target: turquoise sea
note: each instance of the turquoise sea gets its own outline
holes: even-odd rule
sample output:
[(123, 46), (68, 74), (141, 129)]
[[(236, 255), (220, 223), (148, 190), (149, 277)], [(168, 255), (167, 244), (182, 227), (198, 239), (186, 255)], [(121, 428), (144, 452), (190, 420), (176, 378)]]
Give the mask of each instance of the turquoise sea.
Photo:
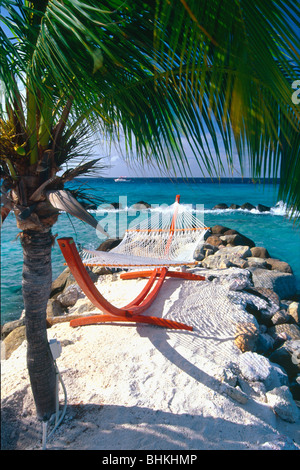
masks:
[[(155, 206), (154, 210), (164, 212), (175, 200), (176, 195), (180, 194), (182, 204), (186, 204), (190, 210), (208, 226), (220, 224), (236, 230), (252, 239), (256, 245), (266, 247), (272, 257), (282, 259), (291, 265), (297, 280), (298, 290), (300, 294), (300, 229), (288, 218), (285, 206), (277, 197), (277, 190), (274, 184), (253, 183), (249, 180), (240, 181), (234, 180), (220, 182), (201, 179), (187, 180), (181, 179), (173, 180), (166, 178), (130, 178), (123, 182), (117, 182), (111, 178), (87, 178), (76, 180), (68, 185), (71, 189), (82, 188), (91, 196), (101, 197), (104, 202), (91, 210), (96, 219), (107, 229), (111, 236), (121, 235), (124, 231), (141, 213), (129, 209), (133, 204), (142, 201)], [(4, 222), (1, 231), (1, 324), (19, 318), (23, 308), (21, 287), (22, 275), (22, 252), (14, 215), (11, 213)], [(52, 232), (61, 236), (72, 236), (78, 243), (95, 248), (105, 239), (104, 235), (100, 237), (93, 228), (74, 218), (62, 213)], [(247, 202), (255, 206), (262, 204), (270, 207), (269, 211), (261, 213), (256, 210), (248, 211), (239, 209), (211, 210), (216, 204), (221, 203), (242, 205)], [(56, 242), (53, 251), (53, 280), (65, 269), (63, 258)], [(108, 204), (119, 202), (122, 206), (118, 209), (107, 208)]]

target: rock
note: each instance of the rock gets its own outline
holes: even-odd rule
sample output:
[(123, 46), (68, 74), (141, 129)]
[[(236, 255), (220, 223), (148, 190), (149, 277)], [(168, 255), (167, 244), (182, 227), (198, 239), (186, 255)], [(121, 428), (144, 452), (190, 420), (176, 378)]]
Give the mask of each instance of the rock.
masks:
[(68, 314), (72, 315), (73, 314), (80, 314), (90, 312), (93, 310), (96, 310), (97, 312), (97, 308), (95, 306), (89, 299), (85, 298), (79, 298), (74, 306), (69, 308), (68, 313)]
[(97, 279), (100, 275), (104, 275), (111, 274), (111, 270), (109, 268), (102, 266), (94, 266), (91, 268), (93, 275), (94, 273), (97, 277)]
[[(50, 298), (57, 298), (60, 293), (61, 293), (70, 286), (75, 284), (76, 285), (77, 285), (76, 281), (74, 277), (71, 272), (69, 267), (67, 267), (57, 278), (57, 279), (52, 282), (51, 290), (50, 294)], [(86, 270), (94, 283), (98, 279), (98, 275), (95, 274), (91, 268), (87, 267), (86, 266)]]
[(202, 262), (202, 266), (206, 268), (213, 269), (225, 269), (230, 267), (231, 266), (232, 266), (231, 262), (228, 260), (221, 259), (220, 257), (216, 257), (213, 255), (212, 255), (207, 258), (205, 258)]
[(8, 359), (11, 355), (22, 343), (26, 338), (26, 331), (25, 326), (19, 326), (9, 333), (6, 337), (2, 342), (1, 351), (1, 359)]
[(279, 366), (270, 362), (267, 358), (254, 352), (249, 351), (242, 354), (239, 359), (238, 364), (242, 377), (246, 380), (250, 382), (263, 382), (265, 386), (267, 391), (271, 390), (275, 387), (279, 387), (283, 385), (288, 385), (288, 379), (287, 375), (283, 369)]
[(266, 389), (263, 383), (261, 382), (251, 382), (251, 383), (245, 380), (240, 377), (238, 377), (238, 383), (241, 389), (247, 396), (254, 397), (254, 399), (258, 398), (258, 397), (264, 402), (266, 402), (265, 393), (266, 395)]
[(248, 257), (251, 252), (249, 246), (239, 245), (238, 246), (228, 247), (229, 246), (224, 247), (221, 251), (219, 250), (215, 255), (215, 256), (219, 256), (226, 257), (229, 259), (233, 256), (237, 256), (244, 259)]
[(228, 208), (227, 204), (223, 203), (221, 203), (216, 205), (211, 209), (215, 210), (219, 210), (217, 209), (221, 210), (228, 209)]
[(255, 350), (258, 354), (262, 354), (266, 356), (270, 356), (268, 355), (273, 351), (275, 340), (267, 333), (260, 333), (258, 337), (256, 344), (256, 348)]
[(69, 268), (67, 267), (52, 283), (50, 297), (51, 298), (56, 296), (64, 290), (69, 285), (76, 282)]
[(241, 270), (240, 272), (235, 275), (233, 275), (231, 279), (229, 275), (229, 277), (226, 277), (226, 281), (228, 285), (229, 290), (237, 292), (237, 291), (241, 291), (251, 286), (251, 280), (249, 276), (248, 277), (248, 272), (244, 270)]
[(294, 321), (293, 317), (291, 315), (290, 316), (286, 310), (280, 309), (282, 310), (278, 310), (272, 318), (271, 321), (273, 325), (276, 325), (288, 323), (293, 323)]
[[(220, 236), (220, 238), (222, 242), (234, 246), (240, 246), (242, 245), (250, 247), (250, 248), (255, 246), (255, 243), (250, 239), (238, 233), (234, 234), (229, 234), (225, 234)], [(251, 252), (250, 251), (249, 256), (251, 256)]]
[(231, 386), (231, 387), (235, 387), (237, 383), (237, 375), (229, 368), (224, 368), (221, 372), (221, 373), (217, 375), (217, 379)]
[(283, 261), (277, 260), (279, 259), (268, 258), (267, 263), (268, 268), (272, 270), (274, 270), (285, 273), (293, 273), (291, 266), (287, 263)]
[(204, 252), (203, 247), (199, 247), (201, 248), (195, 250), (193, 254), (193, 259), (196, 261), (202, 261), (205, 257), (205, 256)]
[(220, 225), (216, 225), (212, 227), (211, 228), (211, 233), (215, 235), (223, 234), (225, 232), (231, 229), (228, 229), (230, 228)]
[(272, 441), (268, 441), (264, 443), (260, 446), (258, 450), (287, 450), (285, 451), (292, 450), (299, 450), (299, 447), (294, 443), (292, 439), (287, 437), (288, 436), (280, 436)]
[(234, 209), (235, 210), (240, 208), (240, 206), (236, 204), (231, 204), (229, 208), (232, 209)]
[(249, 247), (243, 246), (230, 247), (226, 246), (207, 258), (205, 258), (202, 262), (203, 267), (213, 269), (225, 269), (230, 267), (247, 268), (247, 262), (244, 258), (248, 256), (250, 252)]
[(299, 411), (294, 401), (292, 394), (287, 386), (281, 386), (273, 389), (267, 392), (266, 395), (268, 404), (272, 407), (273, 411), (282, 419), (285, 421), (292, 423), (296, 422), (299, 418)]
[(197, 261), (201, 261), (206, 257), (214, 254), (218, 249), (217, 247), (212, 245), (208, 243), (205, 243), (205, 244), (199, 247), (197, 247), (193, 255), (193, 258)]
[(248, 203), (245, 203), (241, 205), (241, 209), (252, 211), (250, 210), (255, 209), (255, 205), (254, 207), (251, 203), (246, 202)]
[(203, 246), (203, 249), (205, 253), (209, 250), (209, 251), (213, 251), (213, 253), (217, 252), (218, 251), (218, 247), (212, 245), (206, 242)]
[(151, 205), (146, 202), (142, 201), (140, 201), (132, 205), (132, 208), (138, 210), (142, 210), (147, 208), (151, 208)]
[(300, 373), (300, 340), (288, 340), (279, 348), (272, 352), (272, 353), (269, 357), (270, 361), (278, 364), (283, 367), (287, 374), (289, 378), (293, 378)]
[(258, 204), (257, 206), (257, 210), (260, 212), (269, 212), (271, 208), (269, 206), (261, 205), (263, 204)]
[[(261, 287), (249, 287), (246, 291), (257, 296), (269, 303), (274, 304), (278, 307), (275, 311), (279, 310), (280, 306), (280, 301), (279, 297), (275, 292), (270, 289)], [(274, 311), (273, 314), (275, 313)]]
[(294, 399), (295, 400), (300, 401), (300, 374), (298, 374), (295, 378), (291, 379), (290, 382), (289, 387)]
[(209, 244), (213, 246), (214, 246), (218, 247), (216, 246), (222, 245), (222, 241), (219, 237), (215, 235), (212, 235), (208, 237), (206, 241)]
[(267, 288), (273, 290), (278, 295), (280, 299), (286, 299), (291, 298), (295, 295), (297, 291), (296, 284), (296, 280), (294, 275), (289, 273), (285, 273), (258, 268), (249, 268), (252, 274), (252, 278), (254, 287), (258, 287)]
[(260, 258), (269, 258), (270, 256), (266, 248), (262, 247), (260, 247), (254, 246), (256, 247), (251, 247), (251, 250), (250, 248), (253, 257)]
[(256, 318), (259, 323), (267, 326), (271, 324), (271, 319), (274, 314), (279, 310), (279, 306), (277, 302), (273, 300), (271, 296), (269, 297), (260, 293), (249, 285), (241, 292), (236, 292), (234, 296), (231, 301), (238, 304), (248, 312)]
[(223, 234), (224, 235), (230, 235), (239, 234), (239, 232), (237, 232), (237, 231), (233, 229), (228, 229), (230, 230), (226, 230)]
[[(226, 271), (217, 269), (213, 270), (208, 269), (205, 273), (205, 270), (203, 273), (208, 281), (212, 281), (216, 284), (221, 284), (226, 286), (229, 291), (239, 291), (246, 288), (250, 288), (252, 284), (250, 274), (247, 270), (241, 269), (234, 267), (229, 267)], [(235, 297), (235, 294), (232, 295)]]
[(220, 387), (220, 393), (224, 393), (234, 400), (241, 404), (245, 404), (248, 402), (248, 398), (246, 394), (243, 391), (236, 387), (231, 386), (227, 384), (223, 383)]
[(257, 326), (253, 323), (239, 323), (237, 326), (236, 335), (234, 341), (237, 347), (243, 352), (249, 351), (253, 351), (256, 349), (256, 345), (258, 338), (259, 334)]
[(205, 257), (213, 255), (215, 252), (213, 249), (206, 249), (205, 252)]
[(283, 338), (286, 340), (294, 339), (295, 340), (300, 340), (300, 327), (295, 324), (280, 324), (272, 326), (268, 329), (268, 333), (276, 340), (279, 337)]
[(15, 329), (21, 326), (24, 326), (25, 324), (25, 319), (24, 317), (17, 320), (12, 321), (8, 322), (1, 326), (1, 338), (2, 340), (7, 336)]
[(105, 252), (109, 251), (117, 246), (121, 243), (122, 239), (116, 238), (112, 239), (108, 239), (101, 243), (97, 249), (97, 251), (105, 251)]
[(52, 317), (63, 315), (64, 312), (63, 311), (62, 305), (59, 300), (55, 299), (49, 299), (47, 305), (47, 318)]
[(74, 306), (77, 301), (80, 297), (84, 297), (84, 296), (81, 291), (77, 285), (78, 284), (74, 284), (70, 286), (64, 291), (64, 292), (57, 297), (57, 299), (63, 307), (68, 308), (66, 307)]
[(299, 324), (300, 322), (300, 306), (299, 302), (292, 302), (288, 307), (288, 314), (293, 318), (295, 322)]
[(253, 256), (247, 258), (247, 262), (249, 267), (253, 267), (262, 268), (262, 269), (267, 268), (267, 263), (265, 259), (258, 257), (253, 257)]

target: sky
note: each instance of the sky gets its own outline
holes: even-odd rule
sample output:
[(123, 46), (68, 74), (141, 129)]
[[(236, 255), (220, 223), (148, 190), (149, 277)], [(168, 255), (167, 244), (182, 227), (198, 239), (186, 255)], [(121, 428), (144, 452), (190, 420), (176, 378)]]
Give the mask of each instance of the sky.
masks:
[[(121, 150), (112, 144), (111, 149), (105, 141), (100, 141), (95, 147), (93, 157), (97, 158), (99, 157), (103, 158), (102, 163), (108, 167), (101, 171), (101, 176), (109, 178), (115, 178), (120, 176), (131, 177), (161, 177), (176, 176), (171, 172), (161, 171), (154, 167), (142, 166), (139, 164), (134, 156), (131, 158), (129, 164), (125, 158), (125, 146), (123, 141), (121, 144)], [(177, 173), (178, 178), (179, 176), (198, 177), (209, 176), (207, 171), (203, 173), (195, 157), (186, 140), (183, 137), (182, 141), (188, 160), (190, 171), (187, 170), (187, 174), (185, 175)], [(234, 169), (233, 175), (227, 168), (226, 164), (225, 151), (223, 160), (226, 173), (221, 175), (223, 177), (242, 177), (240, 176), (249, 177), (250, 173), (246, 161), (242, 176), (238, 158), (236, 153), (233, 154)], [(207, 139), (211, 138), (207, 133)], [(215, 177), (220, 176), (216, 174)]]

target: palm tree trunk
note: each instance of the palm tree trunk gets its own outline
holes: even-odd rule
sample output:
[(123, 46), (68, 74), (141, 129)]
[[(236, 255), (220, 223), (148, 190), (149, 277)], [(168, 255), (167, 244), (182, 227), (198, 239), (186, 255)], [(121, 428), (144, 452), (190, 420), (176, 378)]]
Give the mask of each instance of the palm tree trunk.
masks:
[(50, 230), (42, 232), (26, 230), (22, 233), (21, 240), (24, 258), (22, 283), (25, 312), (25, 318), (27, 342), (28, 346), (27, 355), (27, 363), (31, 386), (36, 406), (38, 419), (47, 421), (55, 411), (56, 393), (56, 373), (54, 363), (47, 338), (46, 323), (46, 308), (50, 293), (52, 277), (51, 256), (51, 248), (53, 239)]

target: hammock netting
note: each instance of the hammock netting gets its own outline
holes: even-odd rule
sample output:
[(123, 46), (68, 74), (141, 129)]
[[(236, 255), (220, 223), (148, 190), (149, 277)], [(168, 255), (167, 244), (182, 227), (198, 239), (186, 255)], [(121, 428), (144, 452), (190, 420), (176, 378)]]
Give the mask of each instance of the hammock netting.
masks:
[(82, 260), (85, 265), (100, 265), (114, 267), (147, 267), (178, 266), (196, 264), (194, 254), (204, 242), (204, 238), (207, 228), (193, 213), (177, 202), (175, 202), (168, 211), (151, 211), (143, 221), (125, 231), (124, 237), (119, 245), (108, 252), (84, 249), (82, 255)]

